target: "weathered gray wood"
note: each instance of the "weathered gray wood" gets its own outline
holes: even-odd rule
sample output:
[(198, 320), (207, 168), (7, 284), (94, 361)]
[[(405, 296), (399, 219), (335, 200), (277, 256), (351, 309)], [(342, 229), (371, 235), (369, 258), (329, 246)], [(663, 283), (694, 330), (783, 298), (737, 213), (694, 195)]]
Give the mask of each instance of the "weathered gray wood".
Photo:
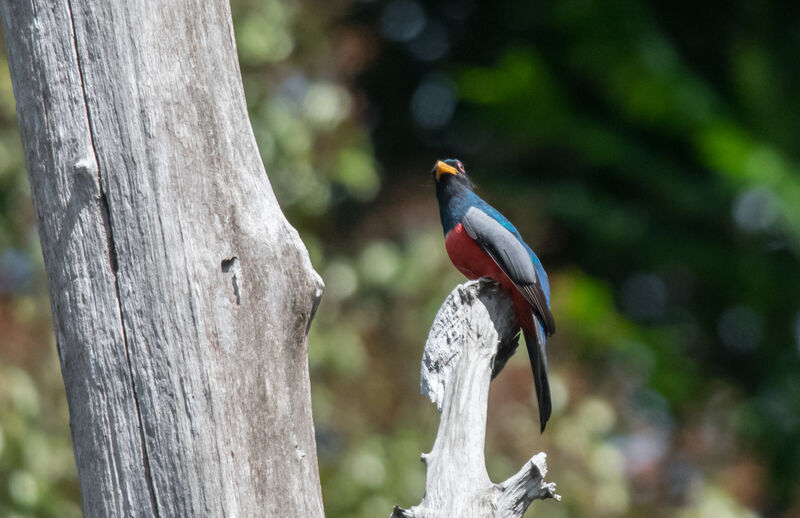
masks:
[(491, 483), (487, 473), (484, 456), (486, 418), (489, 386), (493, 373), (497, 373), (516, 348), (518, 328), (510, 299), (493, 281), (483, 279), (459, 285), (447, 298), (437, 314), (429, 334), (422, 361), (421, 391), (443, 412), (432, 452), (423, 456), (428, 471), (425, 496), (419, 505), (407, 510), (395, 507), (392, 518), (442, 518), (455, 516), (481, 518), (520, 518), (534, 499), (560, 498), (555, 492), (555, 484), (544, 482), (543, 478), (547, 471), (544, 452), (533, 456), (519, 472), (500, 484)]
[(323, 516), (311, 410), (305, 335), (323, 289), (298, 235), (283, 217), (266, 177), (248, 119), (238, 65), (228, 0), (0, 0), (0, 7), (28, 169), (49, 282), (55, 328), (70, 409), (72, 433), (86, 516), (263, 516), (314, 517)]

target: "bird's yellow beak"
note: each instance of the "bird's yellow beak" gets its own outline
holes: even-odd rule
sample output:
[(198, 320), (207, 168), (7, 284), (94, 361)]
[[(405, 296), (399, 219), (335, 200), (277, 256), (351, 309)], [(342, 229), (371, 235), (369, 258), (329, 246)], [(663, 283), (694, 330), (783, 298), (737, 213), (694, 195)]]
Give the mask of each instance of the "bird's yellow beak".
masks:
[(434, 170), (435, 181), (439, 181), (442, 174), (451, 174), (456, 175), (460, 172), (455, 168), (449, 165), (442, 161), (437, 161)]

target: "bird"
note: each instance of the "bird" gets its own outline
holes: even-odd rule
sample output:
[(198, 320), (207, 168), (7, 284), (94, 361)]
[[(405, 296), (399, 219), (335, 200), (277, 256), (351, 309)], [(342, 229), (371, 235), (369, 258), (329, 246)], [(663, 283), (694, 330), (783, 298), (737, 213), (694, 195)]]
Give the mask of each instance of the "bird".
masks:
[(511, 296), (515, 315), (524, 336), (533, 374), (538, 403), (540, 427), (543, 434), (552, 409), (545, 344), (546, 338), (555, 332), (555, 321), (550, 309), (550, 291), (548, 277), (541, 262), (509, 220), (475, 193), (475, 186), (467, 175), (463, 163), (456, 159), (437, 160), (432, 170), (447, 253), (454, 266), (470, 280), (488, 277), (500, 284)]

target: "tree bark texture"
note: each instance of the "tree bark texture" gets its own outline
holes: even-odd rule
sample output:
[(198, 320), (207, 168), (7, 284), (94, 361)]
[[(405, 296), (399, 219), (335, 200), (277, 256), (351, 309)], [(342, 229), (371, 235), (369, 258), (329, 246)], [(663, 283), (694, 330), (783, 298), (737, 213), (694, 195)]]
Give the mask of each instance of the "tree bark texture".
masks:
[(269, 184), (248, 119), (235, 46), (228, 0), (0, 0), (0, 7), (27, 164), (48, 278), (57, 341), (70, 410), (72, 432), (85, 516), (259, 516), (314, 517), (323, 516), (311, 408), (306, 345), (306, 332), (323, 290), (297, 232), (285, 221)]
[(484, 450), (489, 384), (516, 349), (519, 329), (512, 307), (511, 299), (492, 280), (483, 279), (459, 285), (447, 298), (437, 314), (429, 334), (422, 359), (421, 392), (429, 397), (443, 414), (432, 451), (422, 457), (427, 466), (426, 494), (419, 505), (407, 510), (395, 507), (392, 518), (442, 518), (455, 516), (473, 518), (521, 518), (534, 499), (559, 498), (555, 491), (555, 484), (543, 482), (547, 470), (544, 453), (535, 454), (514, 476), (499, 484), (492, 483), (486, 470)]

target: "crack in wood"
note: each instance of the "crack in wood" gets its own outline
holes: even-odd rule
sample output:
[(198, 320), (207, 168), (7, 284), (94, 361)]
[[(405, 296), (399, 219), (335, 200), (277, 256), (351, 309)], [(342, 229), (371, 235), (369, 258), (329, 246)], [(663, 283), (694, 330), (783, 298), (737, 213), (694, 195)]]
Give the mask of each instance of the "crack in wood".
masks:
[(88, 98), (83, 68), (79, 48), (75, 20), (72, 5), (72, 0), (67, 0), (66, 5), (68, 13), (73, 41), (73, 45), (88, 127), (93, 156), (95, 161), (100, 193), (100, 212), (106, 236), (108, 259), (113, 273), (119, 317), (119, 321), (127, 363), (129, 380), (130, 378), (134, 406), (136, 411), (139, 437), (142, 450), (142, 458), (144, 470), (144, 477), (146, 481), (155, 518), (160, 518), (158, 502), (145, 435), (144, 427), (130, 353), (130, 346), (124, 321), (120, 287), (119, 282), (119, 265), (111, 219), (111, 215), (105, 183), (101, 172)]

